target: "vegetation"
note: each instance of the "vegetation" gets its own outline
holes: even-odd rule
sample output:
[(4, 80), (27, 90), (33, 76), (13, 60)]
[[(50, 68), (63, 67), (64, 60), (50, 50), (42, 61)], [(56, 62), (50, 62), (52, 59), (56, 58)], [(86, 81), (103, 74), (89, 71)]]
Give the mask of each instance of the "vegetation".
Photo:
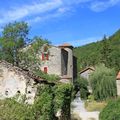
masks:
[[(43, 44), (47, 44), (49, 48), (49, 46), (50, 42), (47, 40), (40, 37), (35, 36), (32, 40), (31, 38), (31, 44), (30, 44), (25, 47), (26, 43), (28, 42), (28, 38), (27, 36), (29, 32), (29, 28), (26, 22), (14, 22), (14, 23), (10, 23), (4, 27), (2, 34), (0, 38), (0, 60), (5, 60), (25, 70), (28, 70), (33, 73), (34, 76), (40, 77), (49, 81), (47, 84), (43, 84), (38, 86), (38, 92), (35, 101), (33, 105), (30, 105), (24, 104), (25, 101), (18, 103), (15, 98), (0, 101), (0, 119), (5, 120), (52, 120), (56, 120), (55, 114), (59, 111), (61, 112), (60, 120), (70, 120), (70, 108), (72, 89), (72, 85), (70, 84), (60, 84), (56, 82), (59, 78), (58, 76), (54, 75), (50, 75), (46, 74), (39, 70), (39, 68), (41, 64), (41, 62), (38, 56), (40, 49)], [(55, 82), (52, 85), (51, 82)]]
[(115, 77), (115, 73), (113, 69), (110, 69), (106, 67), (103, 65), (99, 65), (98, 67), (97, 65), (95, 72), (93, 72), (90, 78), (92, 90), (95, 100), (105, 100), (109, 98), (117, 96), (116, 95), (116, 86)]
[(49, 81), (50, 82), (58, 82), (56, 81), (60, 80), (59, 76), (52, 74), (51, 75), (44, 73), (43, 72), (39, 70), (35, 70), (34, 72), (34, 76), (35, 75)]
[(23, 22), (13, 22), (15, 23), (10, 23), (5, 26), (2, 33), (2, 37), (0, 39), (0, 45), (1, 47), (0, 56), (1, 54), (0, 58), (5, 60), (9, 62), (15, 64), (13, 65), (18, 65), (19, 61), (18, 56), (18, 52), (20, 48), (24, 46), (27, 40), (27, 36), (29, 31), (29, 27), (28, 27), (27, 23)]
[(79, 72), (81, 70), (88, 66), (94, 66), (101, 63), (102, 63), (106, 64), (104, 65), (110, 68), (114, 68), (117, 73), (120, 67), (120, 54), (119, 50), (120, 52), (120, 46), (119, 48), (120, 42), (120, 31), (119, 29), (116, 33), (108, 38), (104, 37), (102, 41), (100, 41), (93, 43), (85, 45), (80, 47), (76, 47), (74, 50), (74, 52), (75, 56), (79, 59), (77, 59), (77, 67)]
[(24, 104), (24, 103), (25, 102), (21, 103), (16, 102), (14, 98), (10, 99), (2, 100), (0, 100), (0, 119), (5, 120), (25, 120), (56, 120), (57, 118), (55, 117), (56, 113), (60, 110), (61, 111), (61, 115), (60, 120), (70, 120), (70, 107), (71, 99), (72, 85), (70, 84), (58, 84), (53, 87), (49, 85), (42, 85), (38, 86), (38, 92), (35, 101), (33, 105)]
[(60, 120), (70, 120), (71, 116), (70, 115), (70, 109), (71, 99), (72, 89), (72, 85), (70, 84), (60, 84), (56, 86), (55, 87), (55, 107), (56, 113), (59, 109), (61, 112)]
[(85, 78), (79, 77), (78, 78), (75, 84), (76, 88), (77, 86), (77, 91), (80, 91), (80, 97), (83, 99), (87, 99), (89, 93), (88, 90), (88, 82)]
[(34, 120), (34, 116), (33, 115), (34, 113), (32, 112), (32, 108), (31, 106), (19, 103), (12, 99), (7, 99), (5, 100), (0, 100), (0, 119), (3, 120)]
[(90, 101), (86, 101), (85, 103), (85, 107), (87, 110), (88, 111), (100, 111), (105, 107), (107, 103), (105, 101), (99, 102), (98, 102), (94, 100)]
[(99, 118), (100, 116), (100, 120), (120, 120), (120, 98), (115, 100), (110, 101), (106, 107), (102, 110), (102, 113), (101, 111)]

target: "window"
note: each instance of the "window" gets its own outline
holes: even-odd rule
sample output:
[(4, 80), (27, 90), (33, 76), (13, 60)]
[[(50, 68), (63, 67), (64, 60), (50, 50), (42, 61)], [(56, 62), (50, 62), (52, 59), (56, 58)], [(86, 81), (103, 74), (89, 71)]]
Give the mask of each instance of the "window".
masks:
[(42, 53), (42, 60), (49, 60), (49, 55), (47, 54)]
[(44, 60), (44, 54), (42, 52), (42, 60)]
[(44, 67), (44, 73), (47, 73), (48, 72), (47, 67)]

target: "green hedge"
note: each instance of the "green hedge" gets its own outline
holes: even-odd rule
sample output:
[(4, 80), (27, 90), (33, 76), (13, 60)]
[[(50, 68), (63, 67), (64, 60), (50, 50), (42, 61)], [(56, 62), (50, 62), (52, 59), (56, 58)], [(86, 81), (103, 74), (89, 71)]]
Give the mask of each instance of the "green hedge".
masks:
[(120, 98), (116, 100), (114, 100), (109, 102), (107, 106), (101, 111), (100, 116), (99, 115), (100, 120), (120, 120)]

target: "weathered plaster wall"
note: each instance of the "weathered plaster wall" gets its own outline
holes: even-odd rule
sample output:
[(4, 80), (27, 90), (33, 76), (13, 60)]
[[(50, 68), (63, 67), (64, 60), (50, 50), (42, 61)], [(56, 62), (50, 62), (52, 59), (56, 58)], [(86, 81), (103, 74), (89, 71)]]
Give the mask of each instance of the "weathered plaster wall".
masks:
[(80, 74), (80, 76), (88, 80), (89, 80), (90, 74), (94, 71), (89, 69)]
[(92, 93), (92, 89), (90, 83), (90, 76), (93, 71), (94, 70), (89, 69), (80, 74), (80, 76), (86, 79), (87, 79), (88, 83), (88, 89), (90, 93)]
[(117, 95), (120, 96), (120, 80), (116, 80), (117, 88)]
[(16, 67), (13, 67), (12, 65), (5, 62), (0, 62), (0, 99), (8, 98), (13, 97), (18, 94), (21, 95), (26, 95), (26, 102), (30, 104), (32, 104), (34, 101), (35, 94), (37, 89), (36, 88), (34, 85), (34, 80), (28, 76), (23, 72), (22, 71), (22, 70)]

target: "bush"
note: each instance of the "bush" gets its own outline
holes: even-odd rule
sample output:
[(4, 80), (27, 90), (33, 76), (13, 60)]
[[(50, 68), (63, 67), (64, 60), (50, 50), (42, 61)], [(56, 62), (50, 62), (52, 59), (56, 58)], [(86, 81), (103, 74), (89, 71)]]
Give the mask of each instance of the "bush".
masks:
[(54, 98), (55, 109), (56, 113), (59, 109), (61, 112), (60, 120), (70, 120), (70, 108), (72, 91), (73, 88), (71, 84), (58, 84), (60, 85), (56, 85), (55, 88), (55, 100)]
[(97, 66), (95, 72), (92, 73), (90, 77), (90, 80), (93, 93), (95, 100), (104, 100), (108, 98), (115, 97), (117, 93), (116, 86), (115, 77), (115, 73), (113, 69), (110, 69), (104, 66), (105, 65), (99, 65), (101, 66)]
[(23, 104), (21, 103), (16, 102), (14, 99), (8, 99), (4, 100), (0, 100), (0, 120), (35, 120), (34, 117), (34, 113), (32, 111), (32, 106)]
[(120, 98), (116, 100), (114, 100), (109, 102), (107, 106), (104, 108), (100, 114), (99, 118), (101, 119), (99, 120), (120, 120)]
[(88, 87), (88, 81), (85, 79), (81, 77), (80, 76), (77, 80), (76, 84), (80, 91), (80, 97), (83, 99), (87, 99), (88, 94), (88, 90), (87, 85)]

